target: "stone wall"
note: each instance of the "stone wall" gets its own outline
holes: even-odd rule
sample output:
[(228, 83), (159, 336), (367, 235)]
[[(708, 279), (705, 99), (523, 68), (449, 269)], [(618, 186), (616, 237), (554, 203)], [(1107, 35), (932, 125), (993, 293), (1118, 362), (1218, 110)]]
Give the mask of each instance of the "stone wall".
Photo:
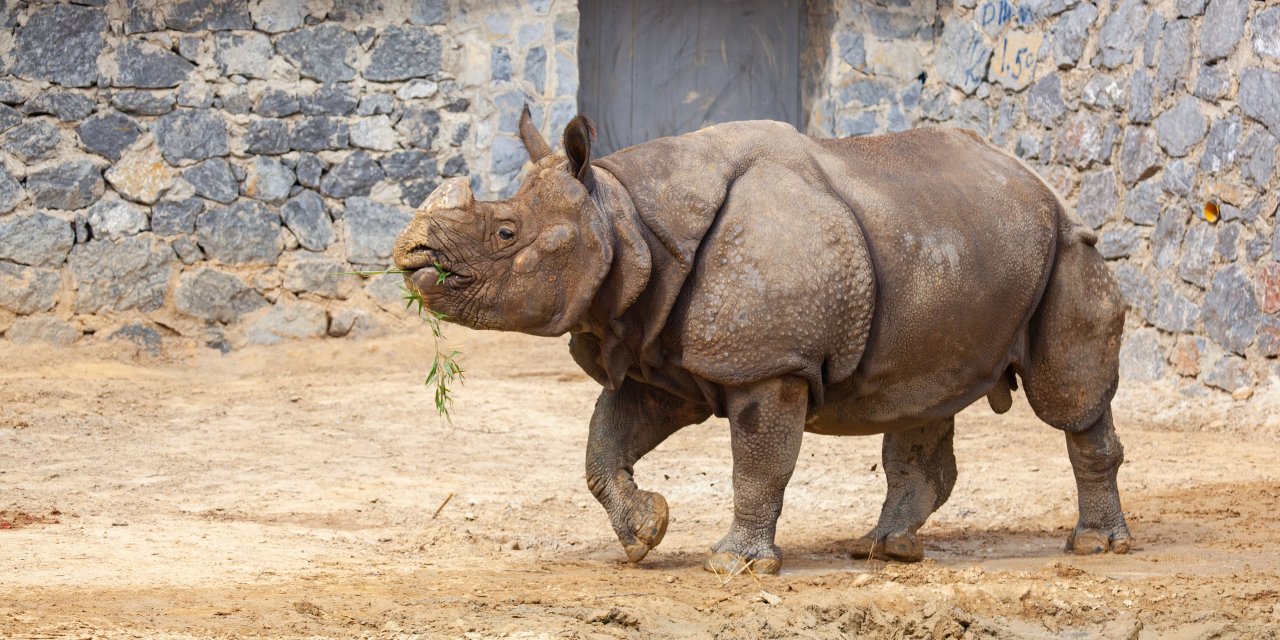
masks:
[(560, 0), (80, 0), (77, 2), (3, 2), (0, 17), (0, 332), (11, 341), (67, 344), (90, 337), (129, 340), (153, 350), (168, 340), (191, 340), (221, 348), (294, 337), (366, 335), (405, 315), (395, 276), (361, 281), (336, 272), (387, 268), (393, 239), (421, 200), (446, 176), (471, 175), (479, 195), (511, 193), (525, 155), (512, 134), (520, 107), (527, 100), (543, 127), (561, 127), (575, 113), (577, 16), (575, 3)]
[[(1099, 248), (1119, 281), (1130, 308), (1122, 357), (1122, 376), (1139, 380), (1170, 379), (1188, 394), (1253, 387), (1280, 371), (1280, 230), (1276, 213), (1280, 192), (1275, 159), (1280, 128), (1280, 3), (1275, 0), (1112, 0), (1092, 2), (1076, 0), (883, 0), (869, 3), (839, 0), (830, 5), (811, 3), (810, 31), (827, 29), (820, 60), (809, 64), (805, 95), (810, 133), (827, 136), (878, 133), (934, 124), (973, 128), (1028, 161), (1075, 206), (1080, 217), (1100, 234)], [(1219, 218), (1210, 220), (1202, 213), (1207, 202), (1218, 206)]]
[[(178, 336), (222, 347), (294, 336), (355, 335), (376, 331), (401, 309), (396, 279), (333, 278), (333, 271), (386, 267), (392, 238), (420, 200), (445, 176), (469, 175), (481, 197), (512, 194), (526, 157), (513, 132), (524, 101), (551, 140), (576, 110), (578, 15), (574, 0), (82, 0), (78, 3), (8, 2), (0, 16), (0, 331), (13, 341), (125, 337), (149, 345)], [(1100, 245), (1131, 306), (1122, 360), (1126, 378), (1172, 380), (1189, 393), (1250, 387), (1275, 374), (1280, 353), (1280, 192), (1275, 159), (1280, 128), (1280, 3), (1276, 0), (881, 0), (810, 0), (801, 67), (806, 127), (813, 135), (861, 135), (939, 123), (974, 128), (1033, 164), (1101, 235)], [(1205, 204), (1218, 206), (1219, 218), (1206, 220)]]

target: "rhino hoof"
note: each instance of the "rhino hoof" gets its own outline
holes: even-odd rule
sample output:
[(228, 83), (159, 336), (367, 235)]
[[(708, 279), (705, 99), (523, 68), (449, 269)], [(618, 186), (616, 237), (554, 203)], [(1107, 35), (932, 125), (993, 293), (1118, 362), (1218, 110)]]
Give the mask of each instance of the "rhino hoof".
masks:
[(1089, 528), (1075, 529), (1068, 538), (1066, 550), (1077, 555), (1089, 555), (1103, 553), (1109, 551), (1116, 554), (1126, 554), (1130, 550), (1131, 540), (1127, 532), (1114, 535), (1102, 530)]
[(658, 493), (646, 492), (651, 501), (650, 507), (642, 522), (634, 528), (635, 543), (624, 543), (624, 549), (629, 562), (636, 563), (643, 559), (651, 549), (655, 547), (662, 541), (667, 528), (669, 512), (665, 499)]
[(767, 557), (747, 558), (731, 552), (716, 552), (708, 555), (703, 564), (704, 569), (726, 578), (746, 573), (761, 575), (779, 573), (781, 566), (781, 557)]
[(880, 537), (870, 534), (854, 541), (851, 554), (854, 558), (863, 559), (889, 560), (910, 563), (918, 562), (923, 560), (923, 547), (914, 534), (903, 531), (893, 533)]

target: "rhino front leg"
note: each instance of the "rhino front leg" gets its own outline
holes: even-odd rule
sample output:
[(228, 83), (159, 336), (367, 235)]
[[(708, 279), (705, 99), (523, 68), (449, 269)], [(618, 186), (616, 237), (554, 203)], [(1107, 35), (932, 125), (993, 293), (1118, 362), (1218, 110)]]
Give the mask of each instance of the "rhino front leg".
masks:
[(630, 562), (639, 562), (650, 550), (661, 542), (667, 528), (668, 510), (665, 499), (659, 494), (638, 489), (633, 476), (633, 464), (682, 427), (705, 420), (710, 413), (661, 390), (629, 381), (616, 391), (604, 391), (599, 397), (591, 421), (587, 447), (586, 476), (589, 489), (606, 510), (613, 528)]
[(906, 562), (916, 562), (923, 559), (923, 547), (915, 534), (930, 515), (947, 501), (957, 477), (956, 461), (953, 450), (954, 418), (947, 418), (931, 425), (883, 435), (882, 461), (888, 487), (885, 501), (876, 526), (864, 536), (855, 541), (852, 555), (857, 558), (891, 559)]
[(795, 378), (781, 378), (727, 391), (727, 406), (731, 430), (733, 462), (734, 518), (729, 531), (712, 549), (704, 564), (705, 569), (718, 573), (735, 574), (749, 569), (756, 573), (778, 573), (782, 560), (781, 550), (774, 544), (777, 520), (781, 513), (785, 488), (794, 470), (800, 448), (808, 402), (807, 383)]

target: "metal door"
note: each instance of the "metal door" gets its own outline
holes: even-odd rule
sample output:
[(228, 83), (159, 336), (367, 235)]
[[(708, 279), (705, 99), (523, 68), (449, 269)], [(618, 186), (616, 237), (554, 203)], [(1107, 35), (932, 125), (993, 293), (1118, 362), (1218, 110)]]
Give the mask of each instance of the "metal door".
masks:
[(599, 135), (597, 156), (653, 138), (692, 131), (713, 123), (751, 119), (774, 119), (800, 126), (799, 61), (803, 0), (580, 0), (579, 110), (596, 121)]

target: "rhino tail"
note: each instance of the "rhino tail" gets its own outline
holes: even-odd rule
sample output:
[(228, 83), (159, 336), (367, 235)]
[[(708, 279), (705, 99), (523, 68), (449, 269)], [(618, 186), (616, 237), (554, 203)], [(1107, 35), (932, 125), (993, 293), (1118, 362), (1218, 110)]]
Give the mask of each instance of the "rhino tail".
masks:
[(1095, 246), (1098, 240), (1098, 235), (1094, 230), (1084, 226), (1075, 226), (1071, 231), (1071, 238), (1089, 246)]

